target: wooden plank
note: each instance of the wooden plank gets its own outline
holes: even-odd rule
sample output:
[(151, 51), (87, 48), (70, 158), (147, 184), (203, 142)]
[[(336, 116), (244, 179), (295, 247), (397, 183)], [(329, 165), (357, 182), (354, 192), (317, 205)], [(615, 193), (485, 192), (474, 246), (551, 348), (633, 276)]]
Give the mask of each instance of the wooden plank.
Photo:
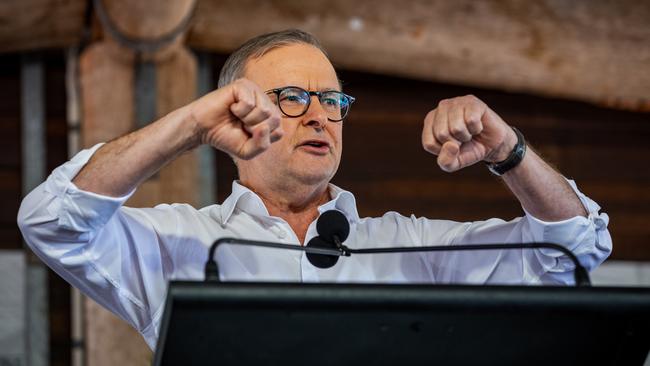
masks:
[(570, 2), (559, 0), (525, 1), (514, 0), (494, 1), (394, 1), (390, 0), (364, 1), (331, 0), (306, 3), (302, 1), (262, 2), (250, 0), (199, 1), (194, 23), (188, 42), (193, 47), (228, 53), (249, 38), (262, 33), (289, 28), (301, 28), (316, 34), (328, 50), (335, 65), (348, 68), (436, 81), (575, 99), (627, 109), (650, 111), (650, 21), (650, 2), (632, 0), (618, 1), (597, 0), (586, 2)]
[(103, 5), (107, 15), (121, 34), (130, 38), (142, 40), (155, 39), (166, 35), (174, 31), (183, 21), (186, 17), (193, 9), (195, 0), (153, 1), (109, 0), (102, 0), (101, 4)]
[(12, 52), (48, 48), (59, 48), (77, 44), (81, 39), (83, 32), (85, 14), (89, 1), (81, 0), (23, 0), (19, 1), (0, 1), (0, 52)]
[[(650, 61), (650, 3), (631, 0), (617, 1), (597, 0), (586, 3), (549, 0), (530, 2), (515, 0), (475, 2), (471, 0), (453, 1), (438, 0), (434, 1), (413, 0), (398, 2), (388, 0), (351, 2), (343, 0), (318, 1), (307, 4), (299, 1), (263, 2), (252, 0), (198, 1), (188, 41), (192, 47), (228, 53), (250, 37), (266, 32), (294, 27), (305, 29), (319, 36), (337, 65), (349, 68), (429, 80), (568, 98), (633, 110), (650, 110), (650, 73), (647, 66)], [(0, 3), (0, 52), (27, 50), (49, 47), (64, 47), (79, 43), (82, 35), (87, 1), (27, 0)], [(160, 36), (173, 28), (191, 6), (191, 2), (186, 0), (153, 7), (151, 11), (161, 19), (158, 23), (139, 17), (143, 5), (139, 2), (105, 1), (107, 12), (126, 35), (143, 38)], [(264, 19), (253, 22), (249, 19)]]

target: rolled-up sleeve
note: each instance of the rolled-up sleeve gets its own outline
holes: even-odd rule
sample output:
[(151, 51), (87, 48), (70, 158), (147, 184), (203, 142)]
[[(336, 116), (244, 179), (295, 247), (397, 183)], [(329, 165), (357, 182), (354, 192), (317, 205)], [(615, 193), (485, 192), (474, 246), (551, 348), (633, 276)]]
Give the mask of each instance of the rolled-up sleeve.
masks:
[[(153, 333), (157, 331), (151, 324), (162, 308), (166, 286), (165, 280), (172, 266), (164, 252), (164, 236), (156, 234), (156, 214), (146, 215), (140, 210), (121, 207), (134, 192), (115, 198), (84, 191), (75, 186), (72, 180), (99, 148), (100, 144), (90, 149), (82, 151), (71, 160), (53, 171), (46, 181), (37, 187), (24, 198), (18, 213), (18, 225), (27, 244), (45, 263), (71, 284), (131, 324), (142, 333), (148, 341), (155, 338)], [(173, 225), (173, 213), (159, 214), (161, 220), (167, 220), (166, 224)]]
[[(582, 265), (588, 270), (592, 270), (604, 261), (612, 251), (612, 240), (607, 227), (609, 220), (607, 214), (600, 212), (600, 206), (578, 190), (574, 182), (569, 180), (569, 183), (580, 199), (588, 213), (587, 217), (579, 216), (556, 222), (545, 222), (529, 214), (509, 221), (499, 219), (462, 223), (442, 223), (434, 220), (427, 222), (425, 230), (421, 219), (417, 223), (425, 246), (439, 243), (453, 245), (467, 244), (520, 243), (542, 242), (562, 245), (574, 253)], [(442, 282), (557, 284), (574, 284), (573, 270), (575, 265), (566, 255), (554, 249), (518, 249), (516, 250), (490, 250), (470, 252), (447, 252), (429, 256), (435, 265), (434, 277)]]
[[(579, 191), (574, 181), (568, 180), (570, 185), (577, 195), (588, 213), (587, 217), (579, 216), (556, 222), (545, 222), (526, 212), (525, 219), (527, 223), (525, 232), (521, 234), (523, 239), (528, 242), (545, 242), (563, 245), (573, 253), (587, 270), (592, 270), (602, 263), (612, 251), (612, 241), (611, 236), (607, 228), (609, 221), (608, 214), (600, 212), (601, 208), (598, 204)], [(558, 251), (550, 249), (540, 249), (534, 251), (536, 258), (548, 276), (554, 276), (563, 283), (572, 283), (573, 278), (564, 274), (573, 270), (574, 264), (570, 259)]]

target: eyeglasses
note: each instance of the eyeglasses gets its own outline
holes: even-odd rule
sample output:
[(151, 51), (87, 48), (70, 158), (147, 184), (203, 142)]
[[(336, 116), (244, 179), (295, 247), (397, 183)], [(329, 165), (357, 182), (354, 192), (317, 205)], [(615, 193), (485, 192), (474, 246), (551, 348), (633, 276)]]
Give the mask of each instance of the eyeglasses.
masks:
[(299, 87), (291, 86), (284, 87), (269, 90), (265, 93), (272, 93), (276, 95), (276, 103), (284, 114), (289, 117), (300, 117), (306, 113), (311, 103), (311, 96), (317, 96), (320, 103), (326, 114), (329, 121), (336, 122), (342, 121), (347, 115), (351, 105), (355, 100), (355, 98), (338, 91), (325, 91), (321, 92), (315, 91), (308, 91)]

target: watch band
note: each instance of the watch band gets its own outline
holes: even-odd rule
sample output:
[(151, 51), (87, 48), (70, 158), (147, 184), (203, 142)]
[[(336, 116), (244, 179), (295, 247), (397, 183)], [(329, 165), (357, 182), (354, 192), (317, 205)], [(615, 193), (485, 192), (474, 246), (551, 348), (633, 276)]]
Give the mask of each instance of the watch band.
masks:
[(501, 176), (518, 165), (523, 159), (525, 155), (526, 151), (526, 142), (523, 135), (519, 130), (514, 127), (511, 127), (517, 136), (517, 142), (510, 154), (506, 159), (500, 162), (492, 163), (486, 162), (487, 166), (491, 173), (497, 176)]

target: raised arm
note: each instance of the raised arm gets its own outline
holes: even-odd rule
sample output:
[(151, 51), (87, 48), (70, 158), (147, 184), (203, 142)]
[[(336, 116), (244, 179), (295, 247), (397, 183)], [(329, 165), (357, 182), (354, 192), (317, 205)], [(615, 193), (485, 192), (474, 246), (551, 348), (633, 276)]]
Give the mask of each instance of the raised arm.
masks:
[(25, 197), (18, 213), (18, 225), (27, 243), (40, 258), (62, 277), (99, 303), (121, 317), (142, 333), (150, 346), (154, 347), (168, 279), (175, 274), (177, 264), (193, 259), (192, 254), (201, 253), (214, 238), (215, 231), (196, 230), (195, 224), (204, 220), (204, 227), (212, 227), (213, 222), (190, 205), (160, 205), (154, 208), (137, 209), (121, 207), (137, 185), (178, 155), (202, 143), (206, 143), (242, 159), (250, 158), (260, 153), (282, 135), (279, 113), (268, 97), (251, 81), (239, 80), (173, 112), (148, 126), (103, 145), (79, 152), (75, 157), (52, 172), (47, 180)]
[[(446, 242), (454, 244), (549, 242), (563, 245), (573, 252), (587, 269), (591, 270), (604, 261), (612, 250), (612, 241), (607, 229), (608, 215), (599, 212), (600, 207), (539, 157), (532, 149), (528, 148), (521, 162), (500, 176), (529, 215), (507, 222), (497, 219), (460, 224), (450, 232)], [(425, 117), (422, 141), (425, 150), (436, 155), (438, 164), (443, 171), (452, 172), (479, 162), (500, 163), (508, 158), (519, 141), (515, 131), (484, 103), (473, 96), (464, 96), (443, 101)], [(481, 252), (466, 254), (450, 253), (441, 262), (446, 264), (438, 268), (437, 278), (450, 281), (470, 281), (482, 283), (572, 283), (573, 264), (559, 252), (544, 249), (517, 251)], [(424, 243), (440, 241), (439, 231), (424, 219), (421, 226)]]
[[(481, 161), (492, 163), (506, 160), (517, 143), (517, 136), (512, 128), (483, 102), (472, 95), (440, 101), (438, 106), (425, 116), (422, 140), (425, 150), (438, 156), (437, 163), (444, 171), (453, 172)], [(542, 221), (559, 221), (578, 216), (587, 217), (587, 212), (577, 195), (565, 179), (542, 159), (529, 147), (522, 161), (516, 166), (502, 175), (504, 181), (520, 202), (526, 211)]]
[(264, 151), (273, 142), (281, 138), (280, 115), (278, 109), (257, 85), (245, 79), (240, 79), (229, 85), (206, 95), (190, 104), (172, 112), (159, 120), (141, 129), (111, 141), (100, 148), (74, 179), (73, 183), (82, 190), (113, 197), (120, 197), (128, 193), (166, 164), (182, 153), (205, 143), (241, 159), (249, 159)]

